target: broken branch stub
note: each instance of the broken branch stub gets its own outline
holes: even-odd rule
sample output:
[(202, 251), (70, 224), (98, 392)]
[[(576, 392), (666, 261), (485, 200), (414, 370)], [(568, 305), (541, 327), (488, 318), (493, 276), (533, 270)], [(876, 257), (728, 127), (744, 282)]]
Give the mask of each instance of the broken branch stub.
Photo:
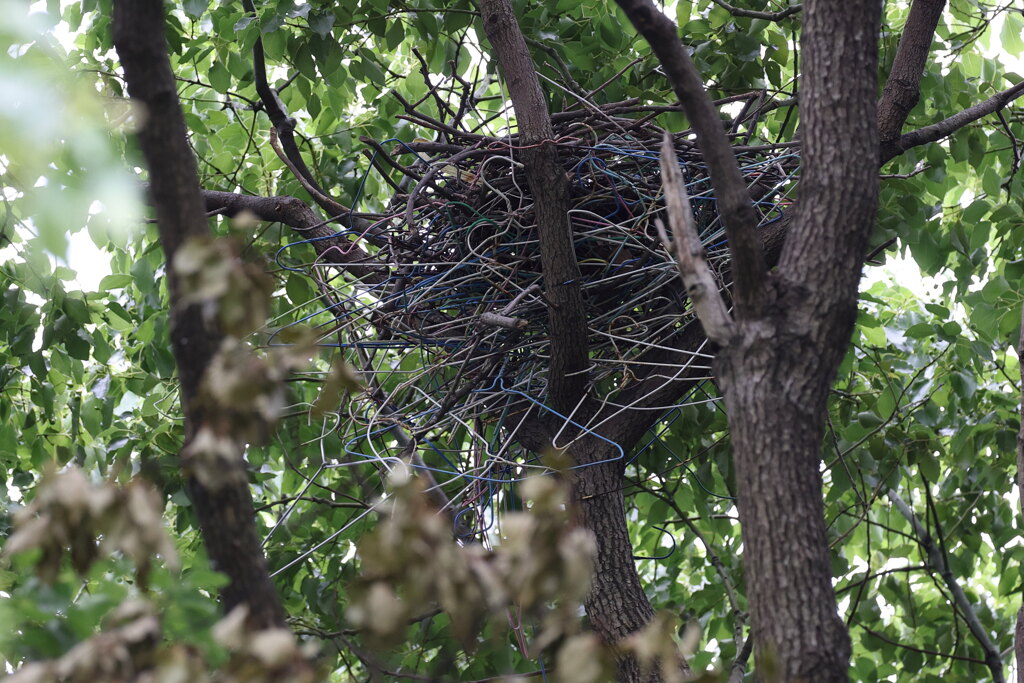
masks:
[[(666, 131), (662, 143), (660, 159), (667, 215), (673, 239), (677, 264), (688, 295), (708, 338), (724, 347), (732, 333), (732, 319), (718, 290), (716, 282), (704, 255), (704, 248), (700, 241), (684, 182), (670, 135)], [(662, 223), (658, 219), (656, 225), (660, 238), (668, 248), (669, 242)]]

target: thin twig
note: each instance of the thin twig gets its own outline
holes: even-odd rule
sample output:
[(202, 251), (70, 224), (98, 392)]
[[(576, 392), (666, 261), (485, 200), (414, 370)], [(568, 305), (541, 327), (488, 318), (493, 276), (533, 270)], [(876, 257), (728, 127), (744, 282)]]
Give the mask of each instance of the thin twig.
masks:
[(894, 489), (890, 489), (886, 494), (897, 509), (910, 524), (928, 560), (930, 567), (937, 571), (952, 595), (953, 600), (985, 655), (984, 661), (990, 670), (994, 683), (1004, 683), (1005, 679), (999, 651), (990, 638), (987, 630), (982, 624), (973, 605), (960, 585), (949, 566), (946, 555), (917, 517), (911, 508)]

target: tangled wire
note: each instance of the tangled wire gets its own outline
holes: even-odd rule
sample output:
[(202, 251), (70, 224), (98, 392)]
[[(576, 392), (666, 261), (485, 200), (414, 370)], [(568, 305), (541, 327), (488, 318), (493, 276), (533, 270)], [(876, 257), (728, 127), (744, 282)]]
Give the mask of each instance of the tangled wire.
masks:
[[(462, 505), (482, 505), (498, 485), (523, 477), (527, 468), (542, 466), (517, 444), (516, 433), (527, 416), (539, 414), (601, 438), (599, 424), (579, 424), (544, 404), (550, 349), (546, 287), (541, 268), (533, 199), (525, 178), (516, 136), (497, 138), (458, 130), (422, 115), (416, 123), (441, 130), (455, 143), (368, 143), (374, 150), (371, 168), (382, 172), (386, 165), (404, 175), (389, 209), (349, 235), (377, 246), (373, 258), (390, 275), (379, 282), (348, 281), (332, 285), (330, 303), (321, 310), (322, 344), (338, 346), (362, 374), (368, 389), (350, 402), (344, 441), (345, 458), (388, 464), (419, 451), (417, 465), (433, 471), (438, 479), (461, 487)], [(615, 407), (616, 396), (643, 368), (645, 351), (664, 345), (693, 316), (672, 256), (658, 238), (653, 221), (662, 209), (658, 151), (661, 131), (644, 119), (624, 118), (629, 102), (555, 117), (556, 145), (571, 186), (570, 218), (588, 324), (590, 396)], [(798, 177), (797, 155), (761, 148), (737, 148), (737, 156), (764, 226), (782, 219)], [(677, 151), (702, 243), (721, 274), (728, 253), (711, 183), (691, 135), (676, 135)], [(710, 356), (697, 349), (678, 366), (661, 368), (667, 383), (685, 372), (710, 368)], [(663, 406), (666, 413), (681, 406)]]

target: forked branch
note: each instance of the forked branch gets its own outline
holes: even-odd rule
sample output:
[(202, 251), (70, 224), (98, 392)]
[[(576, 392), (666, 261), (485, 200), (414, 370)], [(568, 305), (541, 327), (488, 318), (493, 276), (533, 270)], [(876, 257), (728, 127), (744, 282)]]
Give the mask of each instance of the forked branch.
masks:
[(910, 525), (927, 559), (930, 568), (938, 572), (952, 596), (953, 601), (985, 655), (985, 661), (993, 677), (992, 680), (998, 683), (1004, 683), (1002, 659), (999, 649), (992, 641), (979, 618), (975, 607), (968, 597), (950, 568), (946, 554), (942, 546), (941, 529), (936, 529), (940, 535), (937, 542), (921, 522), (907, 502), (892, 488), (887, 493), (889, 499)]
[(308, 204), (298, 198), (290, 196), (256, 196), (210, 190), (202, 190), (206, 211), (234, 217), (246, 212), (260, 221), (279, 222), (291, 228), (311, 244), (322, 262), (343, 265), (345, 270), (365, 283), (374, 284), (382, 282), (388, 277), (388, 266), (374, 262), (364, 249), (340, 235), (327, 225), (330, 221), (323, 221)]
[(910, 112), (918, 102), (920, 94), (920, 84), (937, 24), (941, 17), (946, 0), (914, 0), (900, 40), (898, 50), (878, 104), (879, 139), (884, 153), (887, 146), (898, 139), (902, 128)]
[(734, 282), (733, 295), (738, 314), (742, 316), (756, 308), (767, 272), (759, 236), (754, 232), (759, 220), (720, 117), (705, 89), (700, 75), (677, 34), (676, 24), (655, 7), (652, 0), (616, 0), (637, 30), (651, 45), (697, 136), (698, 145), (709, 170), (720, 214), (725, 225), (733, 267)]

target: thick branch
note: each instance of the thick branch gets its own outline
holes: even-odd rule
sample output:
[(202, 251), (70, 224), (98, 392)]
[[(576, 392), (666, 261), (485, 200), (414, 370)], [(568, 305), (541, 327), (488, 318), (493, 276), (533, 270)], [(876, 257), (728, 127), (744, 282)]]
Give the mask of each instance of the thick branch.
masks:
[(769, 21), (779, 21), (799, 12), (802, 10), (802, 4), (791, 5), (785, 9), (777, 12), (771, 12), (752, 10), (736, 7), (722, 0), (713, 0), (714, 3), (730, 12), (733, 16), (746, 18), (761, 19)]
[(580, 285), (580, 271), (576, 260), (569, 216), (569, 181), (559, 162), (556, 148), (553, 143), (554, 134), (545, 98), (509, 0), (481, 0), (480, 7), (485, 30), (497, 57), (507, 83), (518, 123), (525, 171), (533, 196), (550, 325), (551, 360), (547, 375), (549, 403), (558, 411), (566, 414), (573, 409), (586, 391), (588, 362), (587, 323)]
[[(909, 149), (941, 138), (989, 113), (997, 112), (1023, 93), (1022, 83), (941, 122), (904, 135), (899, 148), (891, 147), (889, 151), (880, 146), (880, 166)], [(706, 373), (699, 371), (682, 374), (674, 383), (666, 383), (664, 379), (656, 376), (645, 379), (623, 394), (622, 402), (629, 404), (640, 401), (639, 405), (667, 405), (676, 401), (694, 386), (695, 381)], [(628, 449), (632, 446), (634, 438), (639, 438), (646, 429), (657, 420), (658, 414), (651, 412), (634, 411), (617, 416), (608, 428), (608, 436)], [(643, 361), (668, 366), (676, 366), (685, 361), (688, 353), (698, 348), (705, 338), (694, 328), (688, 325), (671, 344), (678, 352), (658, 351), (644, 357)], [(786, 218), (760, 231), (762, 247), (769, 265), (777, 263), (782, 245), (789, 240), (792, 212)], [(1024, 653), (1024, 640), (1022, 640), (1022, 653)]]
[(209, 190), (202, 190), (207, 212), (219, 212), (232, 217), (247, 211), (261, 221), (283, 223), (297, 232), (311, 244), (320, 259), (326, 262), (344, 265), (346, 271), (370, 284), (382, 282), (387, 276), (384, 266), (375, 264), (366, 252), (356, 244), (339, 235), (332, 229), (304, 202), (296, 197), (286, 196), (263, 197)]
[(816, 335), (824, 353), (836, 356), (836, 363), (847, 346), (854, 319), (860, 273), (877, 212), (878, 198), (877, 68), (880, 9), (876, 0), (859, 0), (833, 4), (820, 1), (806, 4), (802, 42), (804, 53), (801, 93), (801, 154), (802, 172), (799, 207), (780, 257), (779, 272), (794, 287), (793, 294), (806, 299), (801, 312), (793, 318)]
[[(1024, 605), (1022, 605), (1017, 616), (1014, 641), (1017, 673), (1017, 683), (1024, 683)], [(1017, 438), (1017, 455), (1016, 462), (1017, 466), (1016, 481), (1019, 491), (1024, 491), (1024, 394), (1021, 395), (1019, 409), (1020, 425)], [(1022, 310), (1022, 319), (1017, 350), (1018, 358), (1024, 358), (1024, 310)], [(1024, 496), (1019, 496), (1020, 513), (1024, 518)], [(1024, 362), (1020, 366), (1021, 386), (1024, 390)]]
[(695, 132), (703, 158), (709, 169), (719, 211), (726, 229), (734, 275), (733, 295), (738, 315), (742, 317), (752, 312), (759, 297), (767, 271), (759, 238), (754, 230), (759, 222), (720, 117), (705, 89), (699, 73), (678, 36), (675, 24), (657, 9), (651, 0), (616, 0), (641, 35), (648, 41), (659, 60)]
[(753, 650), (754, 640), (752, 636), (748, 636), (744, 642), (733, 663), (730, 668), (730, 673), (728, 683), (742, 683), (745, 677), (747, 663)]
[[(804, 57), (801, 90), (801, 173), (800, 204), (783, 248), (778, 271), (767, 283), (761, 316), (736, 319), (737, 333), (715, 358), (715, 376), (725, 400), (732, 445), (754, 649), (759, 670), (775, 661), (780, 681), (847, 682), (851, 647), (846, 628), (837, 615), (823, 507), (820, 452), (829, 389), (847, 346), (855, 319), (860, 269), (877, 208), (877, 45), (882, 5), (876, 0), (806, 0), (801, 44)], [(733, 263), (733, 276), (739, 278), (741, 264)]]
[[(624, 391), (619, 402), (640, 407), (671, 404), (677, 401), (707, 375), (707, 370), (697, 369), (681, 374), (671, 382), (666, 382), (665, 372), (653, 368), (648, 376)], [(660, 414), (654, 411), (634, 410), (619, 414), (606, 423), (605, 434), (628, 450), (632, 448), (636, 440), (658, 419)], [(643, 360), (653, 366), (676, 367), (686, 362), (690, 353), (700, 348), (705, 338), (698, 326), (692, 324), (683, 328), (677, 338), (665, 344), (673, 346), (679, 351), (656, 350), (644, 356)], [(780, 250), (790, 231), (792, 211), (784, 220), (770, 226), (760, 234), (768, 263), (774, 265), (778, 260)], [(882, 150), (882, 164), (906, 150), (900, 149), (887, 154)], [(1008, 95), (1013, 88), (997, 96), (1006, 104), (1013, 98)], [(989, 108), (989, 103), (981, 103), (967, 111)], [(1024, 635), (1022, 635), (1021, 650), (1024, 663)], [(911, 133), (905, 136), (910, 141), (916, 133)], [(917, 144), (924, 144), (932, 140), (920, 140)], [(921, 25), (908, 19), (908, 27), (912, 24)], [(1024, 616), (1022, 616), (1022, 634), (1024, 634)], [(1020, 465), (1024, 471), (1024, 459)], [(960, 123), (965, 126), (970, 120)]]
[(953, 597), (953, 601), (964, 618), (969, 628), (985, 654), (985, 661), (991, 672), (994, 683), (1001, 683), (1005, 681), (1000, 653), (998, 648), (992, 641), (977, 615), (976, 611), (949, 566), (946, 556), (910, 507), (895, 490), (890, 489), (887, 494), (889, 499), (910, 524), (914, 533), (925, 552), (930, 566), (939, 573)]
[[(285, 153), (305, 180), (319, 190), (321, 194), (325, 194), (309, 171), (302, 158), (294, 138), (295, 120), (288, 115), (276, 91), (268, 85), (264, 50), (261, 37), (257, 35), (253, 48), (253, 64), (254, 84), (262, 105), (278, 134)], [(252, 0), (243, 0), (243, 9), (258, 20), (258, 16)]]
[[(295, 119), (289, 116), (278, 94), (268, 83), (264, 49), (261, 38), (258, 33), (253, 46), (253, 72), (254, 84), (261, 103), (272, 123), (271, 142), (275, 151), (304, 188), (323, 210), (346, 226), (356, 229), (364, 229), (363, 222), (352, 217), (350, 209), (331, 198), (315, 179), (303, 159), (294, 137)], [(258, 17), (252, 0), (243, 0), (243, 7), (247, 13), (254, 17)]]
[(998, 93), (990, 98), (941, 121), (903, 135), (888, 148), (882, 150), (881, 162), (884, 163), (914, 147), (936, 141), (946, 137), (967, 125), (987, 115), (1002, 109), (1024, 93), (1024, 80), (1012, 87)]
[[(667, 213), (673, 236), (678, 267), (688, 295), (709, 339), (724, 346), (732, 335), (732, 321), (704, 255), (704, 248), (700, 241), (671, 136), (666, 131), (661, 151), (660, 161)], [(657, 226), (659, 236), (668, 249), (668, 238), (659, 219)]]
[[(150, 193), (155, 207), (161, 244), (169, 265), (177, 252), (189, 238), (207, 236), (209, 229), (199, 188), (196, 164), (187, 143), (186, 131), (165, 44), (163, 5), (159, 0), (116, 0), (113, 16), (113, 37), (131, 97), (144, 107), (145, 114), (137, 136), (150, 173)], [(268, 574), (254, 522), (254, 512), (243, 469), (240, 444), (236, 444), (238, 477), (225, 477), (225, 483), (215, 490), (207, 488), (198, 478), (186, 472), (190, 492), (208, 552), (215, 567), (229, 576), (229, 582), (222, 592), (223, 605), (226, 611), (243, 604), (249, 608), (249, 627), (264, 628), (285, 626), (285, 613)], [(181, 401), (185, 417), (186, 446), (204, 424), (205, 418), (197, 400), (200, 382), (222, 339), (220, 331), (207, 322), (198, 305), (183, 306), (179, 282), (172, 267), (167, 268), (170, 309), (171, 342), (181, 381)]]
[(919, 100), (921, 80), (936, 27), (945, 5), (945, 0), (914, 0), (910, 10), (893, 64), (878, 104), (879, 137), (883, 148), (897, 139), (908, 116)]
[[(701, 351), (707, 340), (700, 326), (693, 321), (682, 327), (676, 335), (662, 344), (663, 348), (651, 349), (640, 358), (644, 366), (651, 369), (644, 373), (639, 373), (639, 381), (623, 390), (618, 402), (625, 405), (633, 405), (638, 409), (619, 413), (604, 427), (606, 436), (630, 451), (637, 441), (661, 416), (660, 412), (646, 409), (652, 406), (662, 406), (674, 404), (700, 382), (708, 378), (707, 364), (710, 360), (711, 349), (704, 350), (706, 358), (693, 363), (692, 353)], [(772, 268), (776, 265), (794, 214), (790, 212), (781, 220), (758, 230), (767, 264)], [(690, 369), (676, 374), (670, 381), (666, 374), (666, 368), (677, 368), (691, 363)], [(730, 273), (727, 269), (720, 275), (727, 280)]]
[(351, 217), (352, 209), (336, 201), (324, 193), (318, 185), (307, 177), (309, 173), (305, 166), (297, 164), (293, 161), (283, 147), (284, 143), (282, 139), (278, 127), (273, 127), (270, 132), (270, 142), (273, 149), (281, 160), (315, 201), (318, 206), (334, 219), (344, 219), (342, 223), (347, 224)]

